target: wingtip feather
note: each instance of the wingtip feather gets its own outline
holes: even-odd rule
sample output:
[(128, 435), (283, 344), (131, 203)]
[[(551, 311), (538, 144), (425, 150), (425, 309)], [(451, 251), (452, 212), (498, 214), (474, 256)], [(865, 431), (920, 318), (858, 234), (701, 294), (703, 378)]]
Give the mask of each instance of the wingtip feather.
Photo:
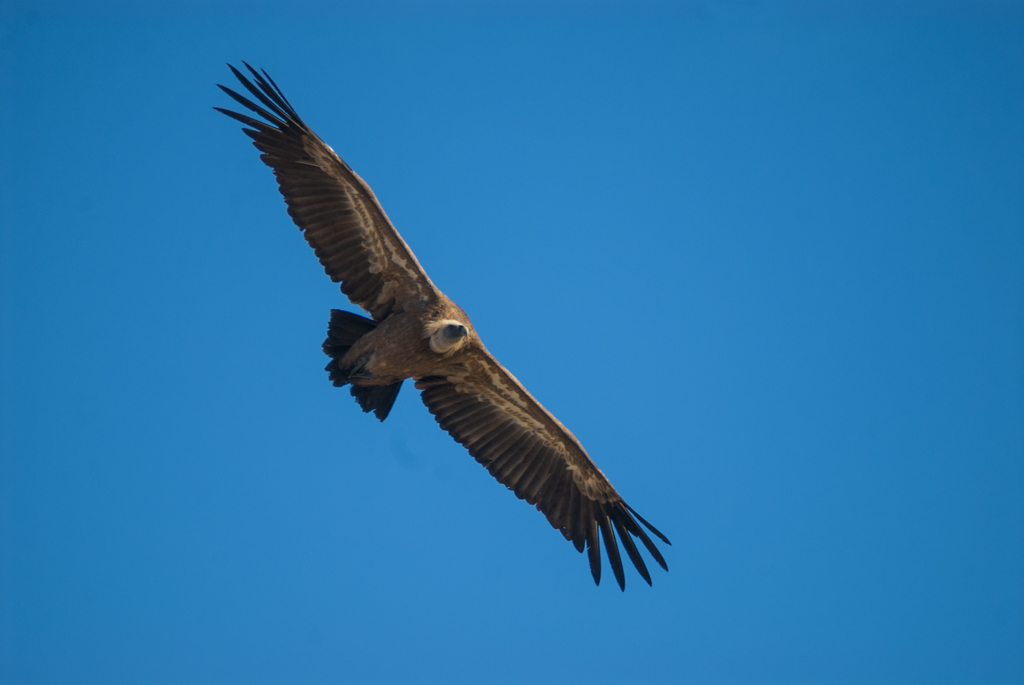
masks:
[(623, 501), (623, 505), (627, 509), (647, 528), (660, 539), (665, 543), (671, 546), (672, 544), (664, 534), (663, 534), (627, 504)]
[(621, 590), (625, 591), (625, 576), (623, 566), (619, 552), (617, 543), (613, 534), (609, 523), (609, 519), (602, 506), (596, 513), (598, 524), (605, 547), (609, 562), (616, 580)]

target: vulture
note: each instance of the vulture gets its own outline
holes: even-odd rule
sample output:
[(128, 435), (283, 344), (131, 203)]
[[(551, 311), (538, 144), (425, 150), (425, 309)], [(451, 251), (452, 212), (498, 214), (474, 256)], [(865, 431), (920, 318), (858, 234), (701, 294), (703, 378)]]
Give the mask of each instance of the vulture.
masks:
[(301, 118), (269, 75), (244, 63), (249, 75), (227, 65), (251, 98), (219, 84), (222, 91), (255, 116), (217, 107), (218, 111), (238, 121), (276, 177), (288, 211), (329, 276), (353, 304), (368, 312), (369, 317), (333, 309), (323, 350), (330, 360), (325, 368), (334, 386), (347, 386), (364, 412), (372, 411), (381, 422), (388, 416), (404, 379), (413, 379), (426, 407), (440, 425), (501, 483), (539, 511), (581, 553), (586, 550), (593, 580), (601, 583), (601, 539), (619, 587), (626, 589), (620, 545), (648, 585), (652, 580), (634, 537), (666, 572), (666, 562), (646, 530), (668, 545), (670, 541), (626, 503), (572, 433), (548, 411), (487, 351), (466, 313), (436, 287), (387, 216), (372, 190)]

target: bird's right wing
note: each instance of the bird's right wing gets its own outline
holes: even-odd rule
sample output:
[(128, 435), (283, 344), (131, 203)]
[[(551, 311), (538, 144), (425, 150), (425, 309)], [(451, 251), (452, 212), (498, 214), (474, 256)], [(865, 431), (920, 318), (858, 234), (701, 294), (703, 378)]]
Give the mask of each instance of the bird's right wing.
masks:
[(266, 72), (259, 73), (247, 64), (255, 84), (233, 67), (228, 66), (241, 83), (262, 106), (224, 86), (218, 86), (240, 104), (261, 117), (264, 122), (231, 110), (214, 108), (250, 127), (243, 129), (262, 153), (261, 158), (273, 170), (290, 214), (332, 280), (341, 283), (341, 289), (353, 303), (365, 309), (378, 322), (410, 300), (435, 298), (438, 292), (409, 248), (391, 223), (368, 185), (325, 143), (304, 123)]
[(546, 515), (548, 522), (581, 552), (586, 548), (594, 581), (599, 583), (601, 567), (599, 534), (604, 541), (609, 562), (621, 588), (626, 582), (614, 531), (640, 574), (649, 585), (652, 580), (631, 536), (637, 537), (660, 566), (668, 570), (663, 557), (639, 523), (669, 545), (669, 540), (627, 505), (569, 430), (552, 415), (481, 345), (473, 347), (455, 363), (437, 368), (436, 375), (416, 379), (416, 387), (422, 391), (423, 401), (441, 426), (500, 482)]

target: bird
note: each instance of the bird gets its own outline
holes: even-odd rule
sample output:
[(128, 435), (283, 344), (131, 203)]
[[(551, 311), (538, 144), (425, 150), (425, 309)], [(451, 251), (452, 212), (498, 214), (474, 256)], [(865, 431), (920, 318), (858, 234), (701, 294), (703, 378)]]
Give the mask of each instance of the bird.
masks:
[(575, 436), (528, 392), (523, 385), (488, 352), (467, 314), (435, 286), (393, 224), (370, 187), (302, 120), (269, 74), (242, 62), (249, 75), (227, 64), (250, 98), (218, 83), (218, 88), (253, 115), (219, 107), (213, 108), (239, 122), (273, 172), (289, 213), (326, 272), (351, 302), (370, 316), (332, 309), (323, 350), (330, 360), (325, 369), (335, 387), (347, 386), (363, 411), (385, 421), (405, 380), (411, 378), (428, 410), (439, 424), (503, 485), (540, 512), (581, 553), (586, 552), (593, 581), (601, 584), (601, 540), (619, 589), (626, 590), (620, 543), (640, 576), (651, 586), (651, 577), (634, 537), (666, 572), (669, 566), (647, 531), (669, 546), (670, 540), (628, 505), (589, 456)]

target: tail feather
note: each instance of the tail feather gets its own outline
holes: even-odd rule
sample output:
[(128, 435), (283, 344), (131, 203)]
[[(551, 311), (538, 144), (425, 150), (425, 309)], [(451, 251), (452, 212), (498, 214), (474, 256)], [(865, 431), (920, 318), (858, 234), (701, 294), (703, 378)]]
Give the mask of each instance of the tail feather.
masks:
[(401, 387), (402, 381), (390, 385), (364, 386), (351, 385), (351, 393), (366, 413), (372, 410), (377, 418), (382, 422), (386, 419), (391, 409)]
[(332, 359), (324, 369), (329, 372), (330, 379), (336, 387), (341, 387), (349, 383), (349, 369), (340, 368), (340, 361), (359, 338), (376, 328), (377, 324), (370, 319), (350, 312), (339, 310), (332, 310), (328, 330), (328, 335), (322, 346), (324, 353)]
[[(377, 324), (370, 319), (350, 312), (332, 309), (327, 338), (323, 344), (323, 352), (332, 359), (326, 366), (331, 382), (337, 387), (341, 387), (351, 382), (350, 376), (351, 368), (343, 368), (340, 364), (342, 358), (361, 337), (376, 328)], [(351, 392), (365, 413), (372, 411), (381, 422), (388, 416), (402, 383), (401, 381), (389, 385), (379, 386), (361, 386), (352, 384)]]

